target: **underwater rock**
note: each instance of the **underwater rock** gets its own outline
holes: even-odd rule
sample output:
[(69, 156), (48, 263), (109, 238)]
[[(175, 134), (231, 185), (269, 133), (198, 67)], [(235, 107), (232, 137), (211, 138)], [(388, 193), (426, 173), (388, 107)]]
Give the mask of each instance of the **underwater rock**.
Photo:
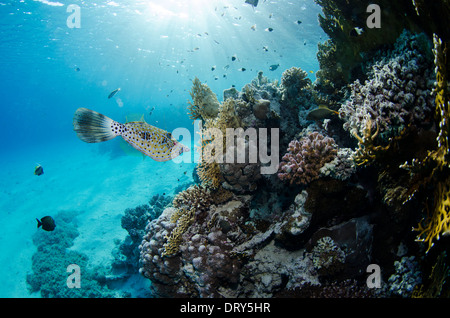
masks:
[(304, 207), (308, 194), (304, 189), (302, 192), (297, 195), (287, 211), (282, 214), (279, 221), (274, 226), (274, 232), (276, 235), (275, 240), (285, 248), (294, 249), (298, 248), (299, 241), (298, 236), (304, 232), (309, 227), (312, 215)]
[(304, 250), (290, 251), (278, 247), (273, 240), (271, 242), (259, 250), (243, 268), (242, 271), (245, 275), (245, 280), (242, 281), (238, 289), (229, 291), (225, 296), (232, 297), (271, 297), (281, 290), (298, 288), (308, 284), (319, 285), (319, 281), (314, 269), (311, 259)]
[(253, 105), (253, 113), (257, 119), (264, 120), (266, 119), (270, 109), (270, 100), (260, 99)]
[[(359, 218), (355, 218), (328, 228), (321, 228), (314, 233), (306, 245), (306, 249), (311, 252), (313, 252), (319, 241), (325, 237), (329, 237), (337, 247), (335, 250), (338, 263), (345, 258), (345, 265), (342, 269), (338, 268), (341, 274), (347, 277), (355, 277), (365, 272), (368, 264), (370, 264), (371, 260), (373, 235), (373, 225), (369, 224), (367, 217), (361, 217)], [(336, 249), (338, 248), (345, 251), (345, 257)], [(327, 266), (325, 266), (324, 272), (327, 272)]]
[[(141, 264), (140, 273), (151, 280), (156, 295), (170, 297), (182, 296), (197, 297), (220, 297), (218, 286), (226, 287), (236, 284), (239, 279), (241, 260), (231, 251), (236, 242), (244, 241), (247, 237), (240, 226), (248, 216), (248, 207), (250, 196), (241, 196), (236, 200), (228, 201), (217, 206), (211, 205), (200, 219), (196, 218), (189, 224), (182, 234), (178, 242), (179, 248), (177, 252), (169, 255), (165, 253), (165, 245), (167, 240), (176, 227), (172, 217), (178, 212), (173, 208), (166, 208), (161, 216), (147, 225), (147, 232), (140, 246), (141, 255), (140, 260)], [(193, 213), (194, 217), (199, 214)]]
[(228, 99), (228, 98), (232, 98), (235, 99), (239, 98), (239, 93), (235, 87), (230, 87), (232, 88), (226, 89), (223, 92), (223, 99), (224, 101)]

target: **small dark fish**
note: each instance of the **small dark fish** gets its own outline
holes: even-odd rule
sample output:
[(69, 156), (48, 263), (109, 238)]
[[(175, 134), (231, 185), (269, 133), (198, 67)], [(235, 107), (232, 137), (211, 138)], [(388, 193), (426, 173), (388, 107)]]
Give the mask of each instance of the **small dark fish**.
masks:
[(269, 67), (270, 71), (272, 71), (276, 70), (279, 66), (279, 64), (274, 65), (276, 64), (272, 65)]
[(216, 67), (215, 65), (211, 67), (211, 71), (213, 71), (217, 68)]
[(108, 99), (110, 99), (115, 95), (122, 89), (118, 88), (114, 90), (108, 95)]
[(37, 228), (41, 227), (42, 225), (42, 229), (46, 231), (53, 231), (55, 228), (56, 227), (54, 219), (50, 216), (45, 216), (40, 220), (36, 218), (36, 219), (38, 223)]
[(213, 41), (217, 44), (219, 44), (221, 43), (216, 40)]
[(35, 168), (34, 173), (35, 175), (39, 176), (43, 174), (44, 173), (43, 168), (41, 165), (37, 165)]
[(247, 70), (245, 68), (241, 68), (237, 70), (243, 72)]
[(234, 54), (231, 58), (232, 61), (235, 61), (237, 58), (236, 54), (235, 56)]
[(77, 66), (75, 69), (76, 72), (79, 72), (80, 70), (79, 66), (78, 68)]
[(252, 7), (257, 7), (259, 0), (245, 0), (245, 3), (248, 4), (252, 5)]
[(340, 113), (336, 111), (329, 109), (327, 106), (323, 105), (319, 105), (318, 108), (316, 108), (312, 110), (307, 114), (306, 119), (309, 120), (319, 120), (323, 119), (328, 118), (333, 115), (337, 115)]
[(302, 22), (301, 20), (297, 20), (296, 22), (299, 26)]
[(264, 46), (263, 49), (265, 52), (268, 52), (268, 46)]
[(274, 29), (270, 27), (268, 28), (266, 28), (265, 31), (272, 32)]

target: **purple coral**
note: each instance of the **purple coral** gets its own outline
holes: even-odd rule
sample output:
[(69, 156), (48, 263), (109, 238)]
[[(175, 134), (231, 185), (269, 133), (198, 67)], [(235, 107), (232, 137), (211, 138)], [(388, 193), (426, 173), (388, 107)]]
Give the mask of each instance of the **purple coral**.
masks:
[(305, 137), (299, 140), (292, 140), (289, 144), (288, 151), (283, 157), (279, 167), (278, 177), (282, 180), (289, 180), (291, 184), (306, 184), (318, 178), (319, 178), (320, 168), (322, 168), (324, 164), (333, 160), (337, 153), (337, 149), (334, 139), (329, 137), (325, 137), (321, 134), (317, 132), (312, 132)]
[(405, 31), (397, 41), (393, 50), (389, 51), (372, 65), (367, 74), (368, 78), (363, 84), (358, 80), (350, 85), (351, 93), (350, 99), (345, 102), (339, 110), (340, 116), (345, 122), (343, 128), (353, 133), (363, 137), (367, 128), (374, 132), (379, 129), (381, 139), (387, 140), (393, 136), (397, 136), (403, 128), (412, 123), (418, 125), (424, 123), (433, 109), (433, 98), (431, 94), (433, 79), (434, 77), (430, 65), (431, 60), (427, 56), (424, 50), (427, 41), (424, 35), (413, 35)]

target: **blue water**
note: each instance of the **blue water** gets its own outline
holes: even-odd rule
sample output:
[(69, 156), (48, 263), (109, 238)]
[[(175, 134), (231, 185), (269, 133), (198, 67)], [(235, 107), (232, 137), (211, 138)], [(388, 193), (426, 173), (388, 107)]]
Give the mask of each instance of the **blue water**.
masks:
[[(118, 143), (86, 144), (79, 140), (73, 130), (72, 117), (78, 106), (93, 109), (118, 121), (123, 121), (131, 114), (143, 114), (148, 123), (170, 131), (178, 127), (193, 128), (187, 109), (193, 79), (197, 77), (217, 94), (219, 101), (223, 100), (222, 91), (234, 85), (239, 91), (262, 70), (269, 79), (280, 80), (283, 71), (293, 66), (301, 67), (315, 81), (314, 72), (318, 70), (317, 43), (325, 41), (327, 37), (319, 27), (317, 17), (321, 9), (311, 0), (261, 0), (256, 8), (237, 0), (224, 1), (204, 0), (88, 1), (0, 0), (0, 75), (1, 81), (0, 154), (0, 268), (7, 276), (0, 285), (0, 297), (40, 297), (38, 293), (29, 293), (25, 278), (31, 271), (31, 258), (36, 249), (31, 239), (37, 230), (35, 218), (55, 214), (61, 210), (79, 210), (79, 234), (74, 243), (73, 249), (86, 253), (95, 264), (108, 259), (116, 239), (123, 239), (127, 233), (120, 227), (120, 219), (125, 208), (145, 203), (154, 194), (172, 191), (179, 183), (192, 181), (193, 164), (158, 163), (138, 156), (112, 155)], [(72, 12), (66, 12), (71, 3), (80, 7), (80, 28), (69, 28), (67, 21)], [(44, 175), (38, 177), (33, 174), (37, 162), (44, 166)], [(119, 86), (122, 90), (109, 100), (108, 94)], [(269, 71), (269, 65), (280, 64), (276, 71)]]

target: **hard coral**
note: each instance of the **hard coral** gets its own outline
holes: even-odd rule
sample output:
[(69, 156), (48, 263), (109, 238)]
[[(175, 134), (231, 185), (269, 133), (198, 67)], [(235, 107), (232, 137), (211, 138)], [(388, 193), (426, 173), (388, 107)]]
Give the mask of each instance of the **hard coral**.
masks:
[(202, 84), (198, 78), (196, 77), (193, 82), (193, 86), (190, 93), (193, 103), (189, 102), (189, 106), (188, 106), (190, 118), (193, 119), (201, 119), (205, 120), (208, 119), (213, 118), (218, 115), (219, 109), (219, 103), (217, 97), (206, 84)]
[(378, 136), (377, 141), (381, 144), (387, 145), (390, 137), (397, 136), (409, 124), (422, 125), (431, 113), (432, 105), (431, 90), (432, 84), (431, 80), (430, 61), (427, 57), (426, 52), (427, 41), (422, 34), (417, 36), (404, 31), (395, 44), (394, 48), (372, 65), (368, 74), (369, 78), (363, 85), (357, 80), (350, 85), (351, 91), (350, 99), (340, 107), (340, 117), (345, 121), (344, 129), (348, 130), (355, 136), (364, 136), (367, 131), (378, 132), (372, 139)]
[(333, 160), (337, 153), (336, 145), (333, 138), (325, 137), (321, 134), (317, 132), (312, 132), (300, 140), (294, 140), (290, 142), (287, 153), (283, 157), (279, 167), (278, 177), (282, 180), (289, 180), (291, 184), (307, 184), (312, 181), (319, 178), (320, 169), (324, 166), (324, 164)]
[(300, 95), (302, 89), (311, 84), (311, 80), (307, 76), (307, 72), (298, 67), (293, 67), (283, 72), (281, 80), (282, 94), (282, 98), (290, 100), (294, 99)]
[(319, 274), (326, 275), (330, 275), (342, 270), (342, 267), (345, 262), (345, 254), (343, 250), (337, 245), (331, 237), (326, 236), (318, 240), (312, 251), (312, 258), (314, 266), (318, 271)]

